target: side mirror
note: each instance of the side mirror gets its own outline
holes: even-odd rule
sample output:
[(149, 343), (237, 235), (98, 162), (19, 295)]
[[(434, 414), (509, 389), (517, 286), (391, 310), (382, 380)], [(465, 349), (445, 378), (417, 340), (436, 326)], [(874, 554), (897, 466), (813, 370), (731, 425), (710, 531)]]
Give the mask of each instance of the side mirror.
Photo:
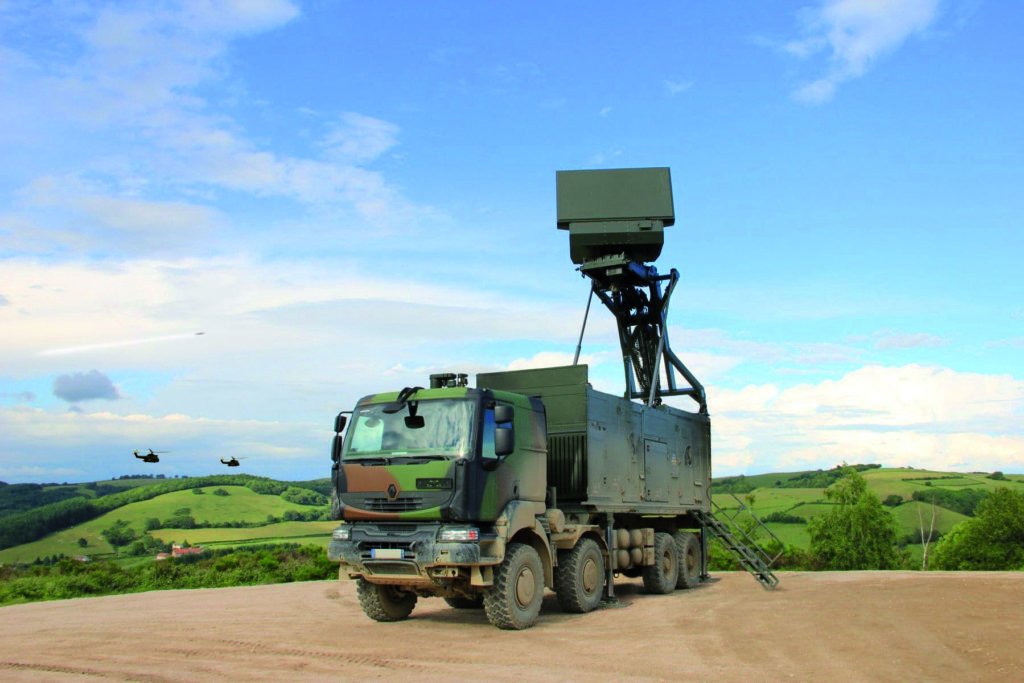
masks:
[(335, 419), (334, 426), (334, 430), (336, 434), (341, 433), (344, 429), (347, 423), (347, 417), (339, 412)]
[(494, 415), (495, 423), (500, 424), (505, 424), (513, 422), (514, 415), (514, 411), (513, 407), (508, 405), (499, 404), (494, 406)]
[(510, 455), (514, 450), (514, 432), (512, 427), (496, 427), (494, 436), (495, 442), (495, 454), (500, 457)]
[(343, 438), (340, 434), (336, 434), (333, 440), (331, 454), (331, 458), (332, 462), (337, 463), (340, 461), (343, 442)]

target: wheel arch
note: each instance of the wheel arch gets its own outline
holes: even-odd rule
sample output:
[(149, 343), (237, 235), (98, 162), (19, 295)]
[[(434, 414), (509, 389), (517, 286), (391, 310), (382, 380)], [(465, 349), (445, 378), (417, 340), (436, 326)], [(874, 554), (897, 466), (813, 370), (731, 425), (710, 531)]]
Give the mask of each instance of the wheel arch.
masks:
[(533, 528), (522, 528), (509, 541), (529, 545), (535, 549), (540, 557), (544, 573), (544, 583), (545, 587), (549, 588), (553, 587), (554, 583), (553, 561), (550, 548), (544, 538), (539, 535)]

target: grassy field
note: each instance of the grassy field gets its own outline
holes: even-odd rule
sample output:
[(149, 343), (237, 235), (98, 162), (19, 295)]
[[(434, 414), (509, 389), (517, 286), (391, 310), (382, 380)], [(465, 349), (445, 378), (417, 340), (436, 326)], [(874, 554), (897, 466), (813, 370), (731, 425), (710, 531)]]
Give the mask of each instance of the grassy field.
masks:
[[(917, 501), (912, 501), (892, 509), (900, 528), (900, 534), (919, 534), (922, 523), (926, 534), (931, 525), (932, 505)], [(959, 513), (936, 506), (935, 530), (944, 534), (949, 532), (956, 524), (969, 518)]]
[(979, 488), (990, 491), (1000, 486), (1021, 486), (1018, 482), (1024, 479), (1018, 475), (1007, 475), (1008, 481), (998, 481), (987, 478), (987, 473), (977, 474), (965, 474), (901, 468), (883, 468), (862, 473), (868, 483), (868, 487), (883, 499), (892, 494), (900, 495), (908, 501), (915, 491), (925, 491), (932, 487), (938, 488), (961, 489), (965, 487)]
[[(286, 501), (275, 495), (261, 495), (241, 486), (215, 486), (204, 488), (205, 494), (195, 495), (191, 489), (165, 494), (152, 499), (130, 504), (107, 513), (95, 519), (50, 535), (40, 540), (0, 551), (0, 563), (30, 562), (37, 558), (63, 554), (70, 556), (81, 555), (102, 556), (114, 553), (114, 548), (101, 536), (101, 532), (120, 520), (127, 522), (136, 532), (143, 532), (147, 518), (164, 520), (187, 508), (196, 522), (265, 522), (268, 515), (279, 517), (289, 510), (306, 512), (312, 508)], [(241, 538), (262, 538), (260, 531), (268, 526), (247, 529), (169, 530), (178, 534), (185, 532), (192, 543), (192, 531), (226, 531), (241, 534)], [(222, 488), (230, 494), (222, 497), (212, 493), (218, 488)], [(290, 526), (288, 532), (270, 536), (289, 536), (292, 532)], [(84, 538), (88, 544), (84, 547), (79, 545), (79, 538)], [(325, 524), (313, 522), (293, 522), (289, 524)]]
[[(106, 527), (115, 519), (123, 519), (138, 531), (142, 531), (146, 518), (166, 519), (175, 516), (176, 512), (186, 509), (200, 526), (204, 522), (219, 523), (231, 521), (256, 522), (265, 521), (268, 515), (279, 516), (290, 510), (307, 511), (309, 507), (285, 501), (278, 496), (258, 494), (243, 486), (213, 486), (200, 489), (205, 492), (201, 495), (193, 494), (194, 489), (179, 491), (158, 496), (152, 499), (131, 504), (113, 511), (94, 521), (107, 520)], [(228, 492), (229, 496), (220, 496), (213, 493), (217, 488)]]
[(316, 544), (326, 546), (330, 539), (331, 532), (339, 523), (332, 521), (321, 521), (317, 522), (283, 522), (255, 528), (177, 529), (154, 530), (151, 534), (165, 542), (181, 542), (186, 540), (192, 545), (217, 546), (235, 546), (250, 543), (295, 542)]
[[(288, 502), (275, 495), (260, 495), (243, 486), (205, 486), (203, 495), (197, 495), (190, 489), (166, 494), (118, 508), (98, 518), (31, 543), (0, 551), (0, 563), (30, 562), (37, 558), (58, 555), (110, 556), (115, 551), (100, 534), (119, 520), (124, 520), (138, 533), (142, 532), (148, 519), (164, 520), (181, 515), (191, 515), (197, 524), (235, 522), (264, 523), (270, 515), (279, 518), (289, 511), (310, 511), (309, 507)], [(931, 518), (931, 505), (911, 500), (915, 492), (972, 488), (990, 491), (1000, 486), (1024, 489), (1024, 475), (1007, 474), (1004, 481), (989, 479), (987, 473), (954, 473), (904, 468), (875, 468), (861, 472), (871, 490), (883, 500), (894, 494), (902, 498), (904, 504), (888, 508), (897, 520), (901, 537), (918, 535), (921, 519), (927, 528)], [(822, 488), (783, 488), (784, 482), (803, 481), (819, 472), (770, 473), (745, 477), (745, 483), (761, 487), (736, 497), (761, 519), (776, 512), (810, 520), (832, 508)], [(184, 529), (162, 529), (151, 532), (154, 537), (166, 541), (188, 540), (192, 544), (215, 545), (235, 545), (281, 541), (310, 542), (326, 546), (335, 522), (286, 522), (251, 528)], [(809, 546), (807, 524), (773, 523), (767, 525), (785, 544), (805, 549)], [(728, 493), (716, 492), (713, 497), (725, 515), (734, 516), (741, 523), (750, 517), (738, 511), (740, 503)], [(938, 532), (947, 533), (966, 516), (938, 507), (935, 526)], [(121, 489), (163, 482), (155, 479), (119, 479), (96, 483)], [(908, 549), (911, 554), (920, 559), (921, 547), (911, 545)], [(95, 494), (84, 484), (76, 484), (84, 495)], [(220, 497), (212, 492), (223, 488), (229, 495)], [(309, 482), (322, 489), (325, 481)], [(79, 539), (85, 539), (86, 547), (80, 546)]]
[[(988, 479), (988, 473), (955, 473), (907, 468), (876, 468), (861, 472), (870, 490), (882, 500), (895, 494), (905, 501), (900, 505), (887, 508), (897, 521), (899, 537), (919, 538), (922, 521), (926, 532), (931, 522), (932, 505), (911, 499), (914, 493), (941, 490), (959, 491), (968, 488), (991, 491), (1000, 486), (1024, 489), (1024, 475), (1007, 474), (1005, 480)], [(776, 512), (811, 520), (833, 508), (826, 498), (824, 488), (784, 488), (779, 485), (789, 481), (799, 480), (804, 473), (771, 473), (744, 477), (746, 484), (762, 487), (735, 497), (726, 492), (714, 492), (714, 501), (721, 509), (718, 515), (731, 517), (741, 524), (749, 521), (749, 514), (740, 511), (740, 502), (761, 519)], [(771, 522), (766, 525), (785, 545), (803, 549), (809, 548), (810, 542), (807, 525)], [(969, 518), (960, 513), (936, 506), (935, 532), (946, 534), (958, 523)], [(924, 547), (919, 543), (911, 543), (904, 548), (914, 563), (920, 563)]]

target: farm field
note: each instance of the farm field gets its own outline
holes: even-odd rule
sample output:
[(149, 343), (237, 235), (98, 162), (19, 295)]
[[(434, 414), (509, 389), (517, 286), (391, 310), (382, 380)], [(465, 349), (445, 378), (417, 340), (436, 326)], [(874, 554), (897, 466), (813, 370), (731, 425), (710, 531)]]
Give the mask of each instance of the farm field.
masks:
[[(147, 519), (154, 518), (164, 520), (187, 508), (188, 512), (197, 522), (265, 522), (269, 514), (280, 518), (287, 511), (306, 512), (314, 508), (289, 502), (275, 495), (258, 494), (243, 486), (212, 486), (204, 488), (205, 494), (197, 495), (191, 489), (164, 494), (152, 499), (133, 503), (111, 511), (97, 518), (55, 533), (36, 541), (0, 551), (0, 563), (31, 562), (37, 558), (63, 554), (70, 556), (80, 555), (101, 556), (114, 554), (114, 549), (100, 533), (121, 519), (138, 532), (143, 531)], [(190, 542), (197, 543), (193, 538), (193, 531), (219, 531), (236, 532), (232, 539), (308, 536), (316, 532), (296, 533), (298, 528), (286, 527), (283, 533), (266, 535), (262, 527), (246, 529), (173, 529), (171, 536), (180, 541), (185, 532)], [(220, 497), (212, 492), (220, 487), (230, 495)], [(86, 538), (87, 545), (83, 547), (79, 545), (78, 538)], [(302, 522), (291, 522), (286, 524), (305, 524)]]
[(339, 523), (334, 521), (294, 522), (277, 523), (254, 528), (170, 529), (153, 530), (150, 534), (166, 542), (181, 542), (186, 540), (192, 545), (217, 546), (234, 546), (249, 543), (294, 542), (314, 544), (326, 547), (330, 539), (331, 532)]
[[(290, 511), (306, 513), (315, 508), (290, 502), (276, 495), (257, 494), (245, 486), (207, 485), (200, 496), (188, 489), (165, 494), (115, 509), (95, 519), (58, 532), (39, 540), (0, 551), (0, 563), (32, 562), (36, 559), (62, 555), (112, 556), (115, 550), (100, 534), (120, 519), (140, 534), (149, 519), (165, 520), (180, 515), (192, 516), (199, 528), (205, 523), (241, 522), (262, 524), (270, 517), (280, 519)], [(898, 533), (911, 557), (920, 558), (923, 551), (918, 541), (922, 521), (927, 529), (931, 521), (931, 504), (911, 500), (915, 492), (980, 490), (989, 492), (1000, 486), (1024, 488), (1024, 475), (1006, 474), (1004, 480), (991, 480), (986, 473), (966, 474), (903, 468), (872, 468), (861, 472), (869, 488), (883, 500), (897, 495), (904, 502), (887, 508), (898, 522)], [(771, 473), (717, 481), (713, 499), (723, 514), (743, 523), (750, 516), (738, 506), (746, 505), (761, 519), (774, 514), (798, 517), (808, 521), (832, 508), (823, 487), (806, 486), (787, 488), (787, 483), (827, 480), (829, 472), (812, 471), (791, 473)], [(289, 522), (250, 528), (226, 528), (160, 529), (150, 533), (161, 540), (209, 545), (233, 545), (279, 541), (309, 542), (324, 545), (335, 522)], [(767, 526), (785, 545), (807, 550), (810, 542), (807, 524), (770, 521)], [(157, 479), (117, 479), (89, 484), (71, 484), (90, 497), (98, 486), (124, 489), (166, 481)], [(937, 505), (935, 531), (944, 535), (967, 516)], [(734, 496), (723, 489), (723, 481), (740, 480), (747, 486), (763, 486)], [(316, 480), (308, 483), (322, 489), (326, 481)], [(216, 489), (223, 489), (228, 495), (214, 495)]]

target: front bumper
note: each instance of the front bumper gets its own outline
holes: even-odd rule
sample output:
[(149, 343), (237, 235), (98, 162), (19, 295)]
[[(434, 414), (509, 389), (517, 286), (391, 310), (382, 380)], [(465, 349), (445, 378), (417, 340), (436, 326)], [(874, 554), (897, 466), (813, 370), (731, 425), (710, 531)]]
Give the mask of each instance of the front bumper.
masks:
[(497, 538), (481, 529), (481, 540), (476, 542), (437, 542), (438, 530), (444, 525), (436, 523), (381, 523), (359, 522), (345, 525), (350, 529), (350, 540), (341, 541), (332, 539), (328, 547), (328, 558), (342, 564), (341, 571), (350, 575), (403, 577), (429, 579), (455, 575), (444, 568), (499, 564), (501, 558), (489, 556), (486, 549)]

